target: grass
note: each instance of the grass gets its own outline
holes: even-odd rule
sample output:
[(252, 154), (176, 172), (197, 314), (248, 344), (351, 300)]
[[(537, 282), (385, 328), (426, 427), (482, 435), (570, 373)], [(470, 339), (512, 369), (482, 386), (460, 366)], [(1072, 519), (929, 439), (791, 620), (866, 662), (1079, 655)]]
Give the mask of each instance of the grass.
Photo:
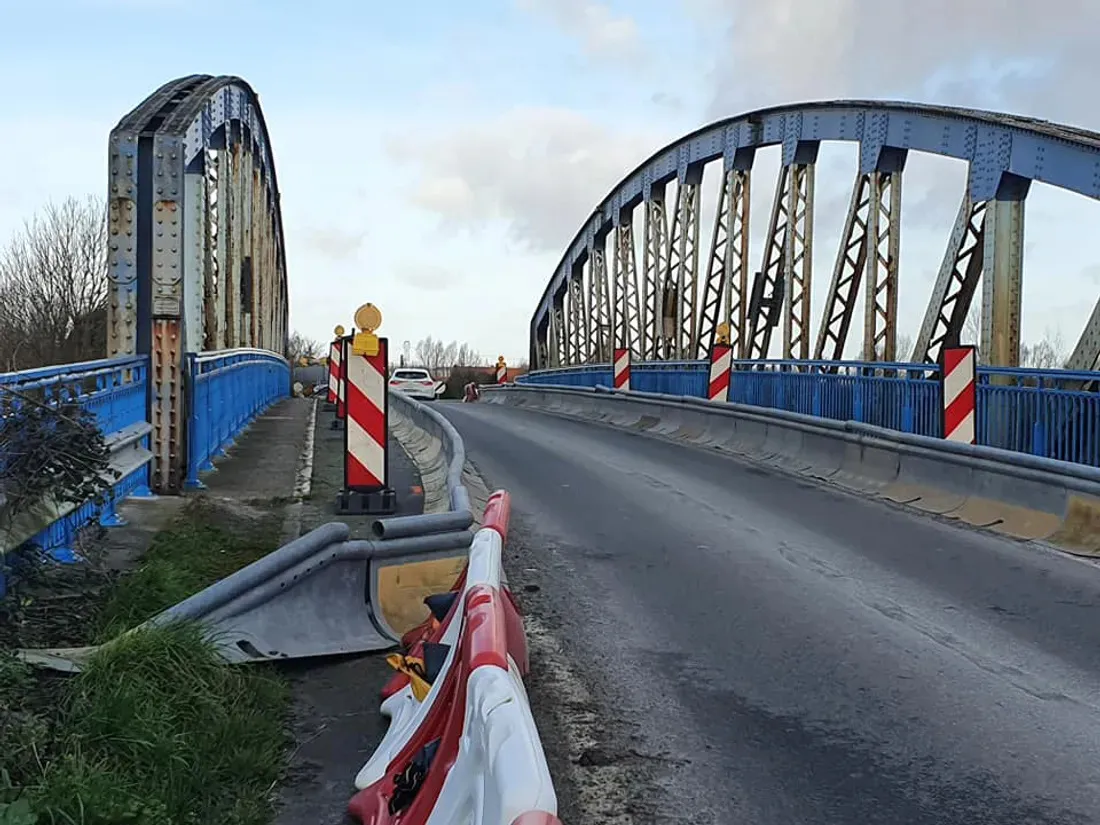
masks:
[[(178, 624), (129, 633), (97, 651), (81, 673), (67, 677), (35, 670), (0, 652), (0, 825), (261, 825), (271, 818), (271, 792), (282, 769), (287, 741), (284, 725), (290, 695), (286, 683), (271, 666), (225, 666), (195, 625)], [(109, 586), (96, 613), (94, 635), (100, 641), (111, 638), (268, 552), (278, 541), (272, 525), (264, 519), (226, 527), (223, 515), (200, 501), (189, 506), (177, 523), (157, 534), (138, 568)]]
[(95, 640), (101, 643), (133, 627), (218, 580), (244, 567), (268, 553), (278, 544), (277, 527), (272, 519), (242, 520), (231, 530), (219, 523), (219, 511), (201, 498), (191, 502), (175, 524), (157, 534), (143, 556), (141, 566), (120, 580), (112, 589), (96, 623)]

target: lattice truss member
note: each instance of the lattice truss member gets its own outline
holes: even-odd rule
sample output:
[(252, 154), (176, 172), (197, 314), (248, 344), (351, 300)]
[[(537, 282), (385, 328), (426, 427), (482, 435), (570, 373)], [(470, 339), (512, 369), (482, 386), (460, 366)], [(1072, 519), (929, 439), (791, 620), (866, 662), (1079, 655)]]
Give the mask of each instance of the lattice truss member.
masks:
[[(594, 211), (565, 253), (532, 317), (530, 357), (535, 368), (608, 363), (613, 346), (629, 348), (636, 361), (705, 359), (720, 324), (727, 324), (737, 359), (764, 359), (936, 363), (944, 346), (958, 345), (975, 296), (980, 294), (981, 332), (977, 344), (984, 365), (1019, 365), (1025, 201), (1033, 179), (1100, 199), (1100, 135), (1002, 114), (915, 105), (839, 102), (777, 108), (729, 119), (697, 131), (661, 150), (623, 180)], [(907, 157), (912, 150), (958, 158), (968, 163), (967, 183), (913, 352), (897, 352), (898, 287), (901, 268), (902, 186)], [(858, 142), (859, 159), (823, 311), (812, 317), (815, 177), (820, 144), (830, 140)], [(781, 162), (761, 249), (750, 250), (750, 188), (757, 149), (781, 146)], [(1100, 305), (1098, 301), (1069, 360), (1069, 369), (1092, 370), (1100, 361)], [(712, 175), (718, 176), (712, 224), (703, 238), (703, 188)], [(863, 323), (860, 338), (849, 335), (861, 311)]]

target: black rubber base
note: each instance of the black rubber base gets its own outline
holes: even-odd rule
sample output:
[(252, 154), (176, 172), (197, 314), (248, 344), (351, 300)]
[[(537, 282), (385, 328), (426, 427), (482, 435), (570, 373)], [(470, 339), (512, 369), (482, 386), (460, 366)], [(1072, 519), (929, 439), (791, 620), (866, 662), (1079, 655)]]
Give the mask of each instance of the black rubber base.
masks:
[(341, 515), (389, 515), (397, 511), (397, 498), (396, 491), (386, 488), (366, 493), (355, 491), (343, 491), (338, 494), (336, 502), (336, 514)]

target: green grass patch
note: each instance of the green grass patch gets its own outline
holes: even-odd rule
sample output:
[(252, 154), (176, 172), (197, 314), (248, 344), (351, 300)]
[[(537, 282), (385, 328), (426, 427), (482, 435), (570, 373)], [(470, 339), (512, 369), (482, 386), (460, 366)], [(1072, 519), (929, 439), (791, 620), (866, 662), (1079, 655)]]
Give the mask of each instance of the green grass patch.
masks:
[(179, 624), (118, 635), (265, 555), (278, 545), (279, 518), (267, 511), (219, 505), (196, 498), (170, 527), (158, 532), (136, 568), (107, 580), (105, 586), (34, 615), (48, 626), (77, 601), (85, 602), (86, 632), (98, 643), (114, 640), (91, 656), (82, 673), (69, 676), (33, 669), (0, 650), (0, 825), (262, 825), (271, 819), (274, 788), (284, 764), (287, 741), (285, 724), (289, 703), (289, 686), (272, 665), (226, 666), (196, 625)]
[[(0, 787), (0, 803), (20, 802), (34, 819), (7, 821), (0, 804), (0, 822), (4, 825), (142, 825), (150, 822), (165, 825), (261, 825), (270, 819), (272, 791), (282, 768), (286, 743), (284, 724), (289, 694), (286, 683), (267, 667), (224, 665), (196, 626), (179, 624), (131, 633), (96, 653), (83, 672), (69, 679), (61, 692), (60, 723), (51, 727), (40, 720), (25, 719), (6, 735), (0, 766), (12, 778), (6, 792)], [(25, 689), (29, 675), (10, 660), (0, 673), (8, 673), (7, 685)]]
[(122, 577), (112, 589), (99, 615), (94, 636), (96, 643), (101, 643), (138, 624), (264, 556), (278, 545), (278, 530), (274, 518), (241, 520), (229, 528), (218, 522), (219, 511), (199, 498), (190, 503), (176, 523), (156, 535), (137, 569)]

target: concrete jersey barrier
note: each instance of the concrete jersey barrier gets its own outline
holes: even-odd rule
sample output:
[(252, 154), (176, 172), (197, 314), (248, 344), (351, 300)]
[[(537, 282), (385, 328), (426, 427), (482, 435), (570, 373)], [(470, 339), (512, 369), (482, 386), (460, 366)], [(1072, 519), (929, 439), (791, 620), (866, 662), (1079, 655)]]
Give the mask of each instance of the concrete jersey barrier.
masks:
[(1076, 554), (1100, 555), (1100, 469), (983, 446), (967, 445), (850, 422), (833, 421), (793, 413), (694, 398), (588, 388), (510, 385), (486, 388), (485, 401), (578, 418), (738, 455), (921, 511), (950, 518), (1019, 539), (1046, 540)]

